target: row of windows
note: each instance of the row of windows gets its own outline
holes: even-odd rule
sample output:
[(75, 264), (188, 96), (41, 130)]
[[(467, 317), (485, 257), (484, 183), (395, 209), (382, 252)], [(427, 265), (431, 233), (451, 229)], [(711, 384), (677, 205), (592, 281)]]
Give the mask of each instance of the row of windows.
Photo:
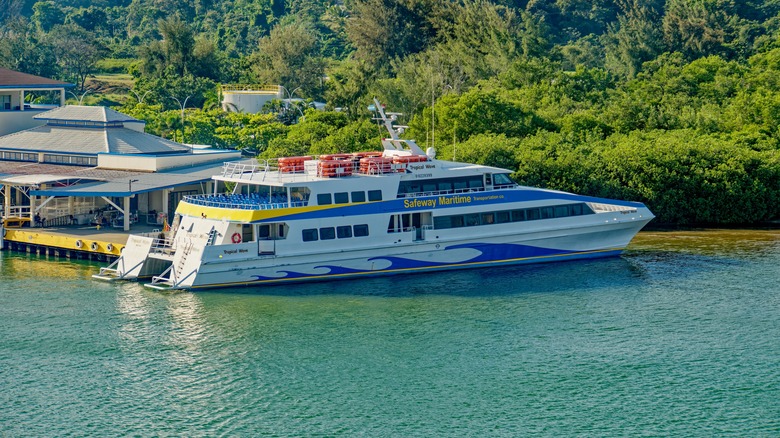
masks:
[(317, 229), (306, 229), (302, 230), (302, 237), (304, 242), (322, 240), (332, 240), (337, 238), (341, 239), (355, 237), (365, 237), (369, 235), (368, 224), (361, 224), (352, 226), (325, 227)]
[[(441, 192), (460, 192), (468, 190), (481, 190), (484, 186), (483, 175), (471, 176), (454, 178), (402, 181), (399, 185), (399, 189), (398, 193), (399, 197), (405, 197), (406, 194)], [(491, 184), (495, 186), (510, 186), (515, 184), (507, 174), (485, 174), (484, 177), (487, 184)]]
[(369, 190), (367, 193), (369, 197), (366, 197), (366, 192), (361, 191), (329, 193), (322, 193), (317, 195), (317, 199), (318, 205), (341, 204), (346, 204), (350, 202), (350, 198), (352, 203), (366, 202), (366, 199), (370, 202), (382, 200), (382, 194), (381, 190)]
[(501, 211), (433, 217), (434, 229), (444, 229), (495, 224), (536, 220), (586, 215), (595, 213), (590, 207), (583, 203), (555, 206)]
[(12, 161), (17, 161), (38, 162), (38, 155), (34, 153), (26, 153), (16, 152), (4, 151), (0, 153), (3, 160)]
[(478, 176), (460, 177), (456, 178), (403, 181), (399, 184), (399, 188), (398, 192), (400, 197), (406, 194), (425, 192), (440, 192), (471, 189), (479, 190), (484, 187), (483, 177), (479, 174)]
[(44, 162), (49, 163), (64, 164), (79, 165), (83, 165), (88, 166), (97, 165), (97, 159), (93, 157), (76, 156), (66, 155), (44, 154)]

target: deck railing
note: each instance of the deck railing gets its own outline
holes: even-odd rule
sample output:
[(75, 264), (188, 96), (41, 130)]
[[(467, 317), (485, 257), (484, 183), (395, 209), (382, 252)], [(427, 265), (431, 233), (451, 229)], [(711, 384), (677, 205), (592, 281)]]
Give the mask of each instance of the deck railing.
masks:
[(204, 206), (230, 209), (251, 210), (265, 210), (307, 206), (308, 200), (295, 201), (289, 202), (285, 200), (261, 197), (255, 197), (244, 195), (235, 194), (229, 195), (219, 194), (221, 195), (190, 195), (183, 198), (184, 201), (191, 204)]

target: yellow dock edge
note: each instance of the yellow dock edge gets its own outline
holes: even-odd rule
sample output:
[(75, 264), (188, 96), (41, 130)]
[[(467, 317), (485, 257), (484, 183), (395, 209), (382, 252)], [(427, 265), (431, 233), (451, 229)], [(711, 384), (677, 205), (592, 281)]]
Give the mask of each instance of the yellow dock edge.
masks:
[(41, 231), (30, 231), (26, 230), (3, 228), (3, 239), (7, 242), (27, 245), (31, 245), (57, 249), (79, 251), (116, 257), (121, 256), (121, 250), (125, 247), (125, 242), (113, 242), (100, 240), (88, 239), (78, 236), (72, 236), (60, 234), (52, 234)]

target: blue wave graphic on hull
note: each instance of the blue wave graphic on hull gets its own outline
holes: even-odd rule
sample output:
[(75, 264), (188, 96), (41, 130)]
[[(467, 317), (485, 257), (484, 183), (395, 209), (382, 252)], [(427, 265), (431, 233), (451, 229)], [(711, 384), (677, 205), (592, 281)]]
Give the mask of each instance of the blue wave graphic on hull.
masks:
[(538, 247), (525, 245), (511, 244), (492, 244), (470, 243), (447, 247), (447, 249), (456, 249), (465, 248), (474, 249), (480, 251), (481, 255), (468, 261), (471, 262), (485, 262), (501, 260), (541, 257), (572, 253), (577, 251), (571, 251)]
[(276, 272), (286, 275), (282, 277), (272, 277), (256, 275), (252, 276), (257, 281), (269, 281), (314, 278), (335, 275), (363, 274), (388, 272), (402, 270), (452, 266), (474, 263), (482, 263), (499, 262), (508, 260), (555, 256), (576, 253), (576, 251), (570, 251), (515, 244), (493, 244), (471, 243), (446, 247), (443, 252), (459, 249), (473, 249), (479, 252), (478, 256), (465, 260), (454, 262), (446, 262), (426, 261), (394, 256), (383, 256), (368, 258), (369, 262), (382, 260), (390, 262), (390, 266), (380, 270), (365, 270), (349, 268), (335, 265), (319, 265), (313, 269), (329, 269), (328, 273), (307, 274), (307, 273), (285, 270)]

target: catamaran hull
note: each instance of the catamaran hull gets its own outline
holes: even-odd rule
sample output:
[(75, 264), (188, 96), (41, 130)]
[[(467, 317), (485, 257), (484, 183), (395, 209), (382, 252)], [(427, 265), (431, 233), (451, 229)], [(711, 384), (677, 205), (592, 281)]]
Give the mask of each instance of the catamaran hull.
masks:
[[(630, 241), (649, 220), (638, 220), (625, 223), (594, 225), (573, 229), (550, 230), (519, 235), (445, 242), (426, 242), (383, 249), (381, 255), (377, 249), (282, 257), (270, 255), (249, 256), (243, 259), (214, 260), (203, 262), (187, 283), (178, 285), (176, 289), (186, 289), (283, 284), (429, 272), (459, 269), (465, 269), (612, 257), (620, 255)], [(233, 254), (229, 244), (216, 248), (228, 254)]]

